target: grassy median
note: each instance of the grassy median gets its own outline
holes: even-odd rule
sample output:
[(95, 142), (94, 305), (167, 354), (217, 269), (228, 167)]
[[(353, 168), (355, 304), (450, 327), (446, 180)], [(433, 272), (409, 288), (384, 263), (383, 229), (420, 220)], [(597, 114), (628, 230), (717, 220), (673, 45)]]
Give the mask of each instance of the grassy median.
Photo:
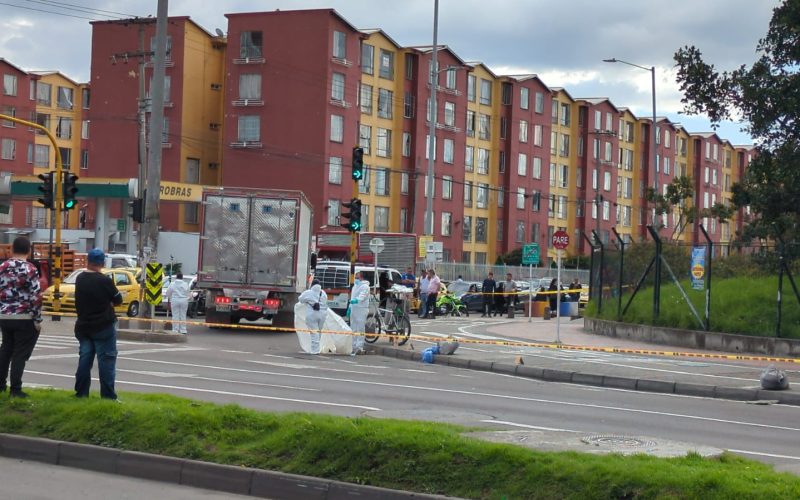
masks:
[(522, 499), (551, 498), (695, 498), (699, 499), (758, 498), (800, 498), (800, 478), (774, 471), (768, 466), (727, 454), (718, 459), (706, 459), (696, 456), (665, 460), (646, 456), (603, 456), (566, 452), (539, 452), (510, 445), (488, 443), (464, 437), (464, 427), (429, 423), (365, 418), (344, 418), (311, 414), (263, 413), (233, 405), (223, 406), (165, 395), (122, 393), (123, 405), (101, 400), (95, 396), (87, 400), (76, 400), (69, 391), (31, 390), (31, 397), (23, 401), (0, 397), (0, 432), (48, 438), (272, 470), (406, 490), (471, 498)]

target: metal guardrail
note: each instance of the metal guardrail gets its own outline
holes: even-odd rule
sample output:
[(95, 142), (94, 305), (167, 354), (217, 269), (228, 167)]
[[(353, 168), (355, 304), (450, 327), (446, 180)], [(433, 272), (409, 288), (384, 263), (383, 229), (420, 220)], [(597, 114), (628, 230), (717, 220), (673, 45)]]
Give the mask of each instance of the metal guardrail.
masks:
[[(511, 273), (515, 281), (526, 281), (531, 274), (535, 278), (554, 278), (556, 274), (556, 268), (539, 267), (519, 266), (446, 263), (437, 263), (433, 267), (440, 279), (451, 282), (461, 276), (464, 281), (481, 281), (486, 278), (489, 272), (493, 272), (496, 282), (505, 279), (507, 273)], [(590, 269), (561, 269), (562, 283), (568, 283), (577, 277), (581, 283), (589, 283)], [(427, 267), (423, 264), (417, 264), (416, 272), (417, 276), (421, 270)]]

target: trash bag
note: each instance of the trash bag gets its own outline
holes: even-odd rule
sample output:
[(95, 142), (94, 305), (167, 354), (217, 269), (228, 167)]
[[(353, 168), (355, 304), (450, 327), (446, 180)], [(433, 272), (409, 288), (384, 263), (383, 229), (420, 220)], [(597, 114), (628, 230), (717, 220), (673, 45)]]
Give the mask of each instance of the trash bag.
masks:
[(789, 383), (784, 371), (776, 368), (774, 366), (770, 366), (761, 373), (760, 380), (762, 388), (768, 390), (785, 390), (789, 388)]
[(458, 342), (454, 340), (450, 341), (446, 341), (437, 343), (436, 345), (439, 349), (439, 354), (448, 355), (452, 355), (456, 351), (459, 346)]
[(425, 349), (422, 353), (422, 362), (425, 363), (434, 363), (435, 356), (434, 355), (434, 347), (430, 347)]

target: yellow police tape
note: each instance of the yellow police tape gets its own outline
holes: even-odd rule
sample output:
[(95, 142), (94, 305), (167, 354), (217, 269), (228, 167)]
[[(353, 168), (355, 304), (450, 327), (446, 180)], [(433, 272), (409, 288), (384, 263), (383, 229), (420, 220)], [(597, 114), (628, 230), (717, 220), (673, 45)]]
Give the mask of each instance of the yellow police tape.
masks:
[[(800, 358), (789, 358), (736, 354), (698, 353), (674, 351), (664, 351), (644, 349), (631, 349), (610, 347), (585, 346), (556, 343), (503, 340), (472, 339), (447, 336), (438, 337), (426, 336), (381, 333), (377, 336), (385, 337), (391, 341), (403, 339), (416, 340), (429, 342), (436, 341), (457, 341), (462, 344), (468, 344), (489, 345), (511, 347), (527, 347), (622, 354), (633, 354), (668, 357), (686, 357), (693, 358), (748, 361), (762, 361), (800, 364)], [(220, 323), (209, 323), (201, 321), (175, 321), (171, 319), (139, 318), (122, 317), (117, 319), (128, 321), (139, 321), (147, 323), (176, 323), (180, 324), (231, 329), (241, 329), (255, 331), (269, 331), (318, 333), (357, 336), (364, 335), (350, 331), (297, 329), (293, 328), (255, 325), (236, 325)], [(51, 312), (42, 313), (49, 316), (76, 317), (75, 313)], [(367, 334), (373, 337), (377, 334)]]

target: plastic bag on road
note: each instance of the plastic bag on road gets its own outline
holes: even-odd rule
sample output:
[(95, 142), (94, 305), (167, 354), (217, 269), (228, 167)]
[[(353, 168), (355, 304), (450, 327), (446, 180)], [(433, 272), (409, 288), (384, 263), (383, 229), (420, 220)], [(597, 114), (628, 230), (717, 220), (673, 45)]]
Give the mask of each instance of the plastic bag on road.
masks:
[(449, 341), (439, 342), (436, 344), (439, 349), (439, 353), (445, 355), (452, 355), (456, 351), (459, 346), (458, 340), (447, 340)]
[(768, 390), (785, 390), (789, 388), (789, 383), (784, 371), (778, 369), (773, 366), (770, 366), (764, 370), (761, 374), (760, 380), (762, 388)]
[(422, 363), (434, 363), (435, 355), (440, 353), (438, 344), (433, 346), (425, 349), (422, 353)]

